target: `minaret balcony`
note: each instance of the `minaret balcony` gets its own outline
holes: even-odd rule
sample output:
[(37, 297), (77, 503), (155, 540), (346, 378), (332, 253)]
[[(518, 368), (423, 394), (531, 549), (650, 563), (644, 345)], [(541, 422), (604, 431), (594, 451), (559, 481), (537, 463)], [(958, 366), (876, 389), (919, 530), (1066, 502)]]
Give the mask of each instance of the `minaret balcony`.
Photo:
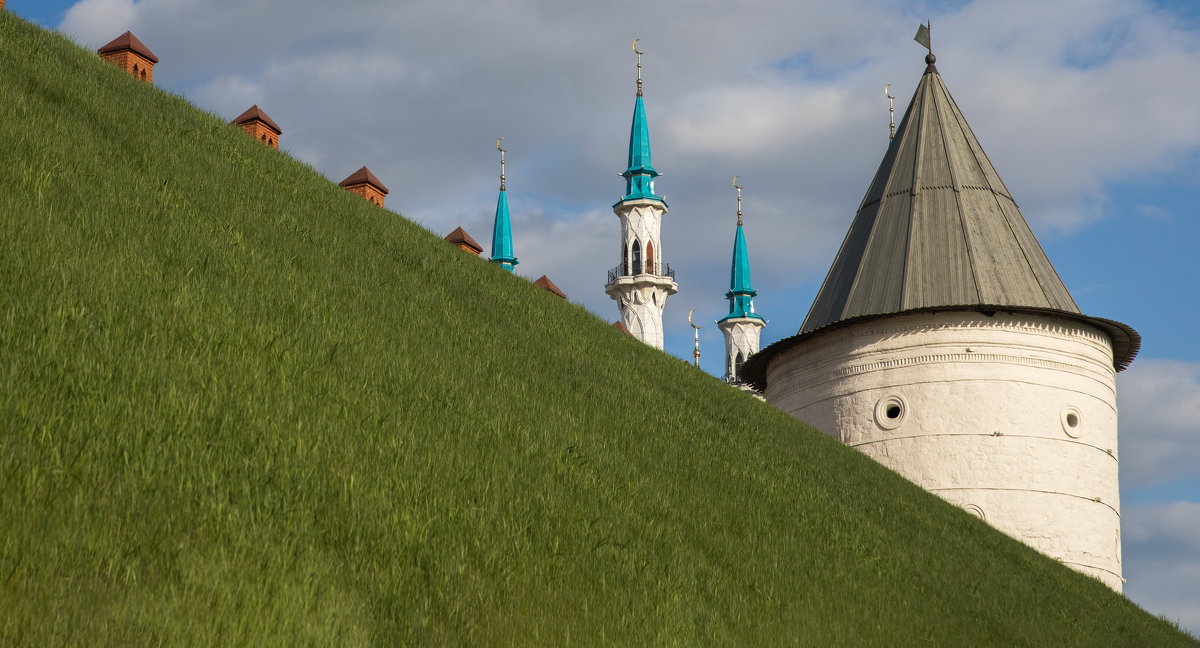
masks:
[(657, 268), (658, 272), (639, 272), (635, 273), (630, 271), (623, 265), (619, 265), (608, 271), (608, 283), (612, 284), (622, 277), (632, 277), (644, 275), (669, 278), (670, 280), (674, 281), (676, 277), (675, 271), (666, 263), (659, 263)]

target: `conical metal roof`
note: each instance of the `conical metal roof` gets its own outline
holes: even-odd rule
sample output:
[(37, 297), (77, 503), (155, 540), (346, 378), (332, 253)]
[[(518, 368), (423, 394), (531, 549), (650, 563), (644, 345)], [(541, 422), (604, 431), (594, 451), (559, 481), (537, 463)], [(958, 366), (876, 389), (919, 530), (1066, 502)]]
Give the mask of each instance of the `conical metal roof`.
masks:
[(1043, 308), (1079, 314), (1079, 310), (954, 101), (933, 64), (928, 65), (919, 85), (800, 332), (812, 331), (838, 321), (866, 315), (888, 314), (933, 307), (980, 305)]
[(753, 299), (757, 294), (752, 286), (751, 273), (749, 259), (743, 227), (740, 220), (736, 228), (731, 267), (730, 290), (725, 294), (730, 304), (730, 312), (721, 320), (740, 318), (750, 318), (763, 319), (753, 310)]
[(755, 356), (747, 366), (760, 389), (770, 356), (799, 342), (809, 334), (837, 324), (909, 312), (945, 310), (1008, 310), (1060, 314), (1100, 327), (1113, 339), (1115, 367), (1124, 369), (1139, 349), (1141, 339), (1132, 328), (1116, 322), (1082, 315), (943, 82), (929, 54), (925, 72), (798, 335), (775, 343)]
[(514, 266), (519, 263), (514, 251), (512, 231), (506, 190), (500, 190), (498, 199), (494, 222), (492, 245), (491, 249), (492, 255), (490, 260), (498, 264), (510, 273), (515, 272)]
[(627, 185), (626, 195), (617, 203), (629, 200), (648, 199), (666, 203), (662, 197), (654, 194), (653, 179), (661, 174), (653, 168), (650, 139), (643, 97), (640, 93), (636, 98), (632, 122), (628, 155), (628, 169), (621, 174), (626, 179)]

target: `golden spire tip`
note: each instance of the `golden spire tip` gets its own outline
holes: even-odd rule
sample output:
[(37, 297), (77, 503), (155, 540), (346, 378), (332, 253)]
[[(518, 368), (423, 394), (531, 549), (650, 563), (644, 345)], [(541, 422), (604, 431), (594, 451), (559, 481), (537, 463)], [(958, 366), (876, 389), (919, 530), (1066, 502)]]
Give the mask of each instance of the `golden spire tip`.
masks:
[(637, 57), (637, 89), (636, 96), (640, 97), (643, 96), (643, 88), (641, 57), (644, 52), (639, 51), (637, 48), (637, 44), (640, 39), (635, 37), (632, 44), (632, 49)]
[(501, 137), (496, 140), (496, 148), (500, 153), (500, 191), (506, 191), (505, 157), (506, 150), (500, 146), (505, 137)]

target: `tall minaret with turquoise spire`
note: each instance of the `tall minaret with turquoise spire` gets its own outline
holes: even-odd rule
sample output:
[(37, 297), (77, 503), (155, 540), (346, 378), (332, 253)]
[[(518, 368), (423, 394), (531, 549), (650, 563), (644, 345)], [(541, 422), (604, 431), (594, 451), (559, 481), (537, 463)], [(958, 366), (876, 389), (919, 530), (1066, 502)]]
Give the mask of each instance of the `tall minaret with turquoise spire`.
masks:
[(499, 194), (495, 216), (490, 260), (512, 274), (518, 262), (514, 252), (510, 218), (506, 190), (505, 159), (506, 150), (501, 147), (501, 143), (504, 137), (496, 139), (496, 147), (500, 154), (500, 185)]
[(621, 256), (619, 265), (609, 271), (605, 292), (618, 303), (622, 321), (634, 337), (655, 348), (663, 349), (663, 312), (667, 297), (677, 292), (678, 286), (674, 279), (674, 273), (664, 261), (660, 233), (661, 221), (668, 208), (664, 199), (654, 193), (654, 178), (660, 175), (653, 166), (648, 128), (643, 99), (640, 53), (635, 38), (632, 49), (637, 56), (637, 90), (630, 139), (627, 168), (621, 175), (626, 179), (626, 195), (612, 207), (621, 227)]
[(733, 185), (737, 191), (738, 210), (736, 231), (733, 250), (730, 287), (726, 295), (730, 305), (730, 312), (716, 323), (725, 337), (725, 378), (728, 382), (736, 384), (742, 383), (741, 373), (742, 365), (749, 356), (759, 351), (761, 330), (767, 323), (754, 310), (753, 299), (757, 294), (752, 285), (749, 258), (743, 228), (742, 199), (742, 187), (737, 184), (738, 176), (734, 176)]

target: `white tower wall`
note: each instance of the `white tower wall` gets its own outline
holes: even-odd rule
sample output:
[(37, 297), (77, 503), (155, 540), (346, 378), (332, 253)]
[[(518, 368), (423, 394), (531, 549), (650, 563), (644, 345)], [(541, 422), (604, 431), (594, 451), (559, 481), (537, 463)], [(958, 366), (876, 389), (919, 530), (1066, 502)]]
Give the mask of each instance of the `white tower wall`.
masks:
[(737, 360), (739, 353), (744, 362), (751, 355), (760, 350), (760, 333), (765, 324), (763, 320), (755, 318), (739, 318), (721, 319), (717, 325), (723, 332), (725, 343), (725, 379), (730, 382), (739, 382), (743, 379), (739, 374)]
[[(622, 321), (634, 337), (655, 348), (662, 349), (664, 345), (662, 320), (667, 297), (677, 292), (679, 286), (667, 273), (666, 265), (663, 261), (660, 233), (662, 217), (666, 210), (665, 204), (657, 200), (639, 199), (620, 202), (613, 209), (620, 220), (622, 256), (615, 275), (605, 287), (605, 292), (618, 303)], [(638, 251), (635, 255), (634, 246), (635, 241)]]
[(1098, 578), (1117, 591), (1122, 590), (1115, 379), (1110, 339), (1099, 330), (1066, 318), (1025, 314), (951, 312), (894, 316), (836, 329), (780, 353), (767, 369), (767, 401), (852, 446), (932, 492), (978, 516), (1005, 533), (1078, 570)]

